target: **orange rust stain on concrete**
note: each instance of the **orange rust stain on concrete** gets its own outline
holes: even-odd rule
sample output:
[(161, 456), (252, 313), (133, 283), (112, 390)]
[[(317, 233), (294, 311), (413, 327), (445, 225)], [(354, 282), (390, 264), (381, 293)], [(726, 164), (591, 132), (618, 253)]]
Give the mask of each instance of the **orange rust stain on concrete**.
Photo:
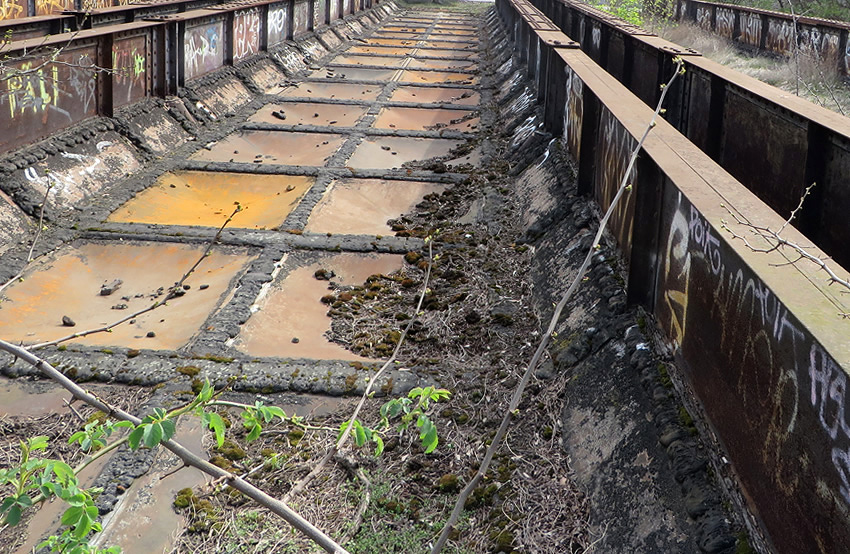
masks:
[[(355, 54), (369, 54), (367, 55), (379, 54), (401, 56), (411, 55), (413, 52), (413, 48), (394, 47), (390, 45), (378, 45), (372, 46), (365, 45), (361, 46), (354, 46), (348, 49), (346, 53)], [(400, 44), (406, 43), (414, 47), (418, 41), (411, 39), (380, 39), (383, 41), (392, 41)]]
[[(53, 340), (84, 330), (112, 324), (123, 317), (150, 305), (157, 299), (156, 290), (176, 283), (202, 254), (205, 246), (162, 243), (129, 243), (89, 243), (67, 247), (32, 266), (24, 275), (23, 280), (12, 285), (5, 292), (6, 300), (0, 306), (0, 335), (7, 341), (29, 343)], [(227, 253), (214, 249), (186, 281), (190, 288), (184, 296), (169, 301), (167, 305), (136, 318), (135, 322), (116, 327), (109, 333), (98, 333), (71, 341), (80, 344), (156, 349), (176, 349), (187, 343), (214, 309), (218, 307), (232, 280), (254, 256), (243, 253)], [(120, 279), (124, 282), (117, 291), (107, 296), (100, 296), (101, 285)], [(75, 327), (62, 326), (62, 316), (68, 316), (76, 323)], [(112, 309), (123, 304), (126, 309)]]
[(393, 93), (390, 100), (396, 102), (437, 103), (444, 103), (458, 105), (462, 105), (477, 106), (480, 100), (479, 93), (468, 89), (424, 87), (408, 86), (399, 86)]
[(387, 169), (400, 167), (404, 163), (409, 161), (424, 160), (435, 157), (447, 155), (450, 151), (463, 143), (462, 141), (443, 139), (414, 138), (406, 137), (369, 137), (360, 144), (347, 162), (346, 166), (363, 169)]
[(254, 163), (264, 163), (294, 165), (323, 166), (327, 158), (333, 154), (345, 140), (343, 136), (334, 134), (268, 131), (246, 131), (235, 132), (207, 149), (202, 149), (192, 155), (191, 159), (208, 161)]
[[(453, 49), (450, 46), (446, 48), (424, 48), (419, 50), (418, 54), (422, 56), (451, 58), (466, 59), (474, 59), (478, 57), (477, 52), (472, 51), (468, 51), (464, 49)], [(437, 45), (433, 42), (429, 42), (429, 45)]]
[(250, 117), (249, 121), (283, 124), (287, 125), (354, 126), (361, 117), (367, 113), (369, 107), (349, 105), (295, 102), (280, 104), (270, 104), (263, 107)]
[(378, 85), (351, 84), (337, 83), (305, 82), (301, 82), (296, 85), (291, 87), (287, 87), (279, 93), (280, 96), (289, 97), (322, 98), (349, 100), (360, 100), (371, 101), (376, 100), (382, 91), (382, 86)]
[(468, 74), (448, 72), (432, 71), (426, 71), (406, 70), (401, 74), (400, 82), (411, 83), (452, 83), (473, 84), (477, 83), (477, 76)]
[(319, 268), (334, 272), (333, 281), (343, 285), (361, 285), (369, 275), (381, 273), (387, 274), (401, 269), (404, 261), (400, 255), (342, 253), (323, 257), (311, 264), (293, 269), (271, 287), (269, 293), (258, 302), (257, 310), (243, 327), (235, 342), (236, 348), (252, 356), (348, 360), (366, 360), (361, 357), (328, 340), (324, 334), (330, 330), (330, 319), (326, 314), (329, 307), (321, 302), (321, 298), (329, 293), (327, 281), (317, 280), (313, 275)]
[(394, 181), (378, 179), (343, 179), (332, 183), (322, 199), (313, 210), (305, 228), (306, 231), (320, 233), (377, 235), (391, 233), (391, 228), (386, 224), (387, 220), (396, 218), (412, 209), (425, 195), (445, 191), (445, 185), (424, 182)]
[(410, 63), (406, 66), (411, 69), (430, 69), (453, 70), (473, 70), (477, 68), (477, 66), (473, 61), (467, 60), (447, 60), (421, 59), (417, 58), (410, 61)]
[(406, 130), (431, 130), (448, 129), (472, 132), (478, 127), (479, 117), (470, 117), (474, 112), (456, 110), (395, 107), (383, 108), (374, 124), (375, 128), (394, 128)]
[(386, 67), (400, 67), (404, 61), (404, 57), (377, 56), (373, 55), (340, 55), (331, 60), (330, 65), (356, 65)]
[[(409, 39), (400, 39), (386, 38), (372, 37), (367, 39), (366, 40), (368, 45), (383, 46), (415, 46), (418, 41)], [(355, 48), (365, 48), (361, 46), (355, 46), (348, 50), (356, 52)]]
[(219, 227), (232, 213), (236, 202), (240, 203), (244, 210), (234, 216), (231, 227), (264, 229), (280, 225), (299, 202), (315, 181), (314, 177), (192, 171), (180, 171), (163, 175), (155, 185), (143, 191), (109, 216), (108, 221)]
[(343, 79), (369, 81), (387, 81), (393, 78), (397, 70), (391, 69), (365, 68), (325, 68), (314, 71), (308, 77), (312, 79), (337, 78)]

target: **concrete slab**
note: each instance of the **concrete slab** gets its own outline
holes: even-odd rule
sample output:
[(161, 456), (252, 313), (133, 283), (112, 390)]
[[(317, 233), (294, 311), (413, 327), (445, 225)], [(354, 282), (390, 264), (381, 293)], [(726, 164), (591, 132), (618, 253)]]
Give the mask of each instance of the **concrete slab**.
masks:
[(430, 130), (449, 129), (469, 132), (473, 132), (478, 128), (479, 118), (470, 111), (452, 110), (432, 108), (420, 108), (388, 107), (381, 110), (374, 124), (375, 128), (392, 128), (410, 130)]
[(265, 92), (268, 92), (275, 89), (281, 81), (286, 79), (285, 73), (270, 59), (266, 59), (260, 61), (253, 65), (248, 73), (250, 80), (259, 88)]
[[(31, 266), (20, 281), (5, 289), (6, 300), (0, 306), (0, 335), (7, 341), (29, 343), (58, 339), (76, 332), (111, 324), (127, 315), (150, 305), (163, 295), (157, 291), (174, 283), (202, 256), (205, 245), (114, 242), (109, 244), (89, 243), (66, 247)], [(168, 305), (138, 317), (134, 321), (114, 328), (112, 332), (91, 335), (72, 341), (79, 344), (173, 350), (185, 345), (226, 295), (231, 281), (255, 257), (244, 252), (227, 252), (214, 248), (186, 283), (192, 287), (185, 296), (171, 300)], [(101, 286), (117, 279), (124, 281), (121, 287), (110, 296), (100, 296)], [(77, 324), (73, 327), (63, 326), (63, 316), (68, 316)]]
[[(412, 55), (414, 52), (414, 48), (407, 48), (396, 46), (374, 46), (358, 45), (350, 48), (346, 53), (353, 54), (364, 54), (369, 55), (373, 54), (401, 56)], [(392, 39), (398, 42), (405, 42), (414, 46), (418, 41), (412, 40), (400, 41), (396, 39)]]
[(325, 162), (345, 141), (345, 137), (336, 134), (242, 130), (230, 135), (206, 149), (201, 149), (190, 157), (195, 160), (227, 162), (284, 164), (291, 165), (324, 166)]
[(325, 68), (312, 72), (308, 77), (312, 79), (325, 78), (334, 78), (365, 81), (376, 81), (381, 82), (391, 80), (398, 70), (392, 69), (351, 68)]
[(432, 71), (405, 70), (402, 74), (399, 80), (406, 83), (420, 83), (437, 84), (442, 83), (465, 84), (476, 84), (478, 80), (477, 76), (468, 74), (450, 72)]
[(332, 182), (322, 199), (313, 210), (305, 228), (307, 232), (340, 234), (385, 235), (393, 233), (386, 221), (396, 218), (408, 212), (428, 194), (442, 192), (447, 187), (441, 184), (413, 181), (397, 181), (378, 179), (343, 179)]
[(208, 85), (201, 87), (197, 90), (197, 94), (201, 99), (201, 103), (219, 117), (232, 112), (253, 99), (253, 93), (246, 87), (244, 83), (234, 76), (229, 76)]
[(234, 217), (229, 227), (263, 229), (276, 227), (281, 224), (315, 182), (314, 177), (275, 175), (262, 175), (238, 173), (218, 173), (195, 171), (182, 171), (164, 174), (155, 185), (143, 191), (109, 216), (108, 221), (147, 223), (167, 225), (182, 225), (220, 227), (233, 210), (237, 201), (245, 209)]
[(282, 90), (278, 94), (285, 97), (324, 98), (346, 100), (357, 100), (372, 101), (376, 100), (382, 91), (383, 87), (379, 85), (310, 82), (301, 82), (294, 86), (289, 86)]
[(480, 101), (480, 93), (467, 89), (406, 86), (398, 86), (389, 99), (394, 102), (443, 103), (468, 106), (477, 106)]
[(460, 51), (477, 50), (479, 44), (475, 41), (457, 41), (435, 40), (427, 40), (427, 46), (431, 48), (439, 48), (456, 51)]
[[(398, 39), (388, 38), (372, 37), (367, 39), (366, 38), (367, 44), (380, 47), (415, 46), (418, 41), (409, 39)], [(364, 48), (369, 48), (369, 46), (355, 46), (348, 50), (351, 52), (356, 52)], [(367, 53), (373, 53), (372, 51)]]
[(292, 102), (280, 104), (269, 104), (263, 107), (250, 117), (248, 121), (295, 125), (341, 126), (346, 127), (354, 126), (361, 117), (367, 113), (369, 108), (365, 106), (334, 104)]
[(340, 345), (328, 341), (325, 335), (330, 329), (331, 320), (326, 314), (329, 307), (321, 302), (322, 297), (329, 294), (328, 281), (315, 279), (314, 273), (320, 269), (336, 274), (331, 280), (342, 285), (362, 285), (371, 274), (388, 274), (401, 269), (404, 263), (401, 255), (344, 253), (334, 254), (310, 252), (289, 255), (279, 277), (253, 307), (256, 311), (246, 323), (235, 340), (234, 346), (239, 350), (253, 356), (321, 359), (354, 360), (363, 361), (367, 359), (346, 350)]
[[(26, 215), (21, 211), (7, 195), (0, 191), (0, 254), (2, 254), (23, 240), (24, 235), (30, 230), (31, 225), (28, 220)], [(36, 220), (34, 226), (37, 227), (37, 222)]]
[[(478, 54), (475, 50), (436, 48), (421, 48), (416, 52), (421, 56), (456, 59), (478, 59)], [(429, 42), (429, 46), (434, 44)]]
[(360, 144), (346, 163), (346, 166), (362, 169), (388, 169), (401, 167), (403, 163), (447, 155), (452, 149), (461, 145), (464, 141), (441, 139), (398, 137), (368, 137)]
[(423, 33), (406, 33), (398, 32), (378, 31), (376, 35), (382, 38), (402, 39), (418, 41), (426, 38), (426, 35)]
[(405, 59), (404, 57), (375, 56), (363, 55), (341, 55), (336, 57), (329, 62), (330, 65), (362, 65), (367, 66), (390, 67), (396, 68), (401, 67)]
[(468, 60), (448, 60), (426, 59), (417, 58), (412, 60), (408, 63), (407, 68), (412, 69), (426, 69), (455, 70), (476, 70), (478, 66), (474, 61)]
[(107, 185), (139, 169), (140, 165), (133, 148), (117, 133), (110, 131), (102, 134), (101, 140), (95, 143), (85, 143), (65, 151), (61, 151), (48, 159), (46, 169), (42, 164), (34, 165), (23, 170), (23, 175), (40, 197), (44, 194), (48, 186), (52, 187), (47, 202), (54, 207), (70, 207), (98, 193)]
[(127, 125), (129, 129), (142, 135), (146, 140), (147, 145), (158, 154), (164, 154), (172, 151), (187, 141), (190, 136), (178, 122), (170, 117), (165, 110), (151, 110), (128, 120)]

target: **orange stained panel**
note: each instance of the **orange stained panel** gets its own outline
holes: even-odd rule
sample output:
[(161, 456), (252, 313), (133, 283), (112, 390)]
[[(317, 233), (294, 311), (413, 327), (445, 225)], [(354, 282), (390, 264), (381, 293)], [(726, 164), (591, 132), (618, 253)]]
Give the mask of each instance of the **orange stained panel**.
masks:
[(428, 27), (422, 26), (396, 25), (385, 25), (377, 32), (395, 32), (418, 33), (422, 33), (426, 31)]
[(348, 100), (358, 100), (371, 101), (376, 100), (382, 91), (382, 86), (378, 85), (353, 84), (339, 83), (307, 82), (300, 82), (296, 85), (291, 87), (287, 87), (279, 93), (280, 96), (289, 97), (322, 98)]
[(264, 163), (294, 165), (323, 166), (325, 162), (344, 142), (345, 137), (335, 134), (271, 131), (259, 131), (243, 130), (230, 135), (206, 149), (202, 149), (192, 155), (191, 159), (208, 161), (254, 163)]
[(391, 96), (390, 100), (396, 102), (440, 103), (469, 106), (477, 106), (480, 100), (480, 93), (467, 89), (406, 86), (398, 86)]
[(109, 217), (109, 221), (149, 223), (168, 225), (188, 225), (220, 227), (233, 211), (236, 201), (244, 208), (234, 216), (230, 227), (264, 229), (280, 225), (299, 202), (316, 180), (312, 177), (276, 175), (260, 175), (240, 173), (189, 171), (180, 171), (163, 175), (155, 185), (143, 191), (122, 206)]
[[(387, 67), (400, 67), (404, 61), (404, 57), (377, 56), (371, 55), (340, 55), (329, 61), (330, 65), (357, 65)], [(343, 71), (337, 67), (336, 71)]]
[[(5, 290), (6, 300), (0, 306), (0, 335), (7, 341), (29, 343), (53, 340), (81, 331), (108, 325), (163, 298), (157, 291), (172, 285), (203, 255), (205, 245), (115, 242), (110, 244), (90, 243), (65, 247), (31, 266), (22, 279)], [(222, 301), (236, 275), (255, 257), (242, 251), (235, 253), (213, 249), (186, 281), (190, 288), (185, 295), (171, 300), (165, 305), (114, 328), (110, 333), (93, 334), (71, 341), (79, 344), (173, 350), (185, 345)], [(123, 280), (117, 291), (107, 296), (100, 295), (102, 285)], [(63, 315), (77, 324), (73, 327), (63, 325)]]
[(369, 81), (387, 81), (393, 78), (397, 69), (354, 68), (323, 68), (313, 72), (308, 76), (312, 79), (335, 78)]
[(478, 59), (478, 53), (472, 50), (458, 49), (432, 48), (422, 48), (417, 50), (417, 55), (430, 57), (456, 59)]
[(440, 139), (401, 137), (371, 137), (364, 140), (357, 148), (345, 165), (350, 167), (364, 169), (384, 169), (397, 168), (406, 162), (427, 159), (447, 155), (453, 149), (461, 145), (463, 141)]
[(344, 234), (378, 235), (392, 233), (387, 220), (396, 218), (411, 210), (425, 195), (445, 191), (445, 185), (432, 183), (412, 181), (395, 181), (376, 179), (346, 179), (333, 182), (324, 196), (314, 209), (305, 228), (307, 232)]
[[(397, 39), (374, 37), (365, 39), (369, 45), (388, 47), (409, 46), (415, 46), (418, 41), (409, 39)], [(355, 46), (347, 51), (356, 53), (357, 49), (364, 48), (363, 46)], [(368, 53), (380, 53), (376, 51)], [(404, 50), (403, 48), (398, 50)]]
[(410, 61), (410, 63), (406, 66), (411, 69), (430, 69), (453, 70), (473, 70), (477, 68), (477, 65), (472, 60), (448, 60), (424, 59), (418, 58)]
[(394, 128), (408, 130), (432, 130), (449, 129), (469, 132), (473, 132), (478, 128), (479, 119), (473, 112), (467, 111), (427, 108), (386, 107), (382, 110), (374, 124), (376, 128)]
[(377, 37), (382, 38), (387, 38), (396, 39), (417, 41), (425, 39), (425, 34), (403, 33), (382, 31), (378, 31)]
[[(400, 56), (410, 55), (414, 52), (414, 48), (407, 48), (387, 46), (378, 46), (358, 45), (350, 48), (346, 52), (350, 54), (364, 54), (371, 55), (378, 54)], [(415, 45), (417, 41), (413, 40), (406, 41), (411, 45)]]
[(464, 84), (473, 84), (477, 83), (477, 76), (469, 74), (435, 71), (427, 71), (405, 70), (401, 76), (400, 81), (408, 83), (441, 83)]
[(369, 107), (351, 105), (296, 102), (290, 102), (279, 104), (269, 104), (263, 107), (250, 117), (249, 121), (281, 124), (288, 125), (350, 126), (354, 126), (361, 117), (367, 113)]
[[(426, 45), (430, 48), (446, 49), (450, 51), (473, 51), (477, 49), (478, 45), (477, 41), (455, 41), (433, 40), (428, 40)], [(421, 50), (420, 52), (426, 52), (429, 50)]]
[(328, 340), (325, 335), (330, 329), (331, 319), (327, 316), (328, 306), (320, 301), (322, 297), (329, 294), (328, 281), (318, 280), (313, 276), (318, 269), (334, 272), (333, 281), (343, 285), (362, 285), (371, 274), (388, 274), (401, 269), (404, 259), (401, 255), (341, 253), (322, 256), (315, 262), (299, 267), (293, 267), (286, 273), (273, 284), (266, 295), (258, 301), (255, 312), (243, 327), (235, 342), (235, 348), (252, 356), (350, 360), (366, 360), (361, 357)]

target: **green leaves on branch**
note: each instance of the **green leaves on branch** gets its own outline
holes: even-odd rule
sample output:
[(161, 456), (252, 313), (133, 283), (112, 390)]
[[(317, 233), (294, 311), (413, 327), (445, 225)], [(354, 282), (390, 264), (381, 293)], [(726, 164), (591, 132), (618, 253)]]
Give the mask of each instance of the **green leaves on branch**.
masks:
[[(353, 419), (353, 435), (355, 443), (358, 447), (362, 447), (368, 442), (375, 442), (376, 445), (375, 456), (380, 456), (384, 449), (384, 441), (378, 432), (362, 425), (361, 421)], [(342, 437), (348, 427), (352, 424), (352, 420), (344, 422), (341, 426), (337, 440)]]
[(135, 426), (130, 422), (126, 421), (101, 423), (100, 421), (93, 421), (84, 425), (84, 429), (73, 434), (68, 441), (69, 444), (79, 443), (81, 450), (87, 453), (91, 452), (95, 452), (106, 446), (106, 440), (118, 428), (132, 428)]
[(420, 438), (426, 454), (433, 452), (438, 444), (438, 435), (436, 427), (426, 413), (433, 403), (448, 399), (452, 393), (445, 389), (438, 389), (432, 386), (423, 387), (417, 387), (411, 390), (406, 397), (392, 399), (384, 404), (380, 410), (382, 428), (388, 428), (391, 421), (398, 419), (397, 431), (402, 432), (409, 428), (414, 421), (419, 430)]
[(248, 407), (241, 414), (244, 427), (249, 430), (246, 440), (252, 441), (258, 438), (262, 430), (262, 425), (269, 423), (276, 417), (284, 420), (288, 419), (285, 413), (281, 408), (274, 406), (266, 406), (260, 401), (256, 401), (254, 407)]
[(154, 413), (145, 417), (142, 421), (130, 434), (128, 438), (128, 444), (132, 450), (138, 450), (140, 443), (149, 448), (154, 448), (162, 442), (169, 440), (176, 432), (176, 426), (174, 420), (169, 418), (169, 414), (163, 408), (155, 408)]

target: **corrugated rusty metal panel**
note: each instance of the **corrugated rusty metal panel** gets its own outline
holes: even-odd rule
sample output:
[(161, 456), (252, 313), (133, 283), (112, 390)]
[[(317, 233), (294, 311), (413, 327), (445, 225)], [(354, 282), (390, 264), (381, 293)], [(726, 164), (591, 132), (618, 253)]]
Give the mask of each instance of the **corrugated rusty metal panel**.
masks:
[(125, 105), (143, 98), (151, 93), (151, 63), (149, 51), (149, 39), (147, 34), (114, 41), (112, 51), (112, 68), (116, 71), (112, 74), (113, 84), (113, 99), (115, 107)]
[(0, 125), (5, 130), (0, 135), (0, 150), (7, 150), (21, 144), (29, 143), (84, 119), (96, 115), (98, 87), (95, 64), (97, 57), (96, 47), (92, 45), (72, 48), (59, 54), (56, 64), (42, 57), (9, 63), (13, 71), (7, 71), (8, 78), (0, 83)]

